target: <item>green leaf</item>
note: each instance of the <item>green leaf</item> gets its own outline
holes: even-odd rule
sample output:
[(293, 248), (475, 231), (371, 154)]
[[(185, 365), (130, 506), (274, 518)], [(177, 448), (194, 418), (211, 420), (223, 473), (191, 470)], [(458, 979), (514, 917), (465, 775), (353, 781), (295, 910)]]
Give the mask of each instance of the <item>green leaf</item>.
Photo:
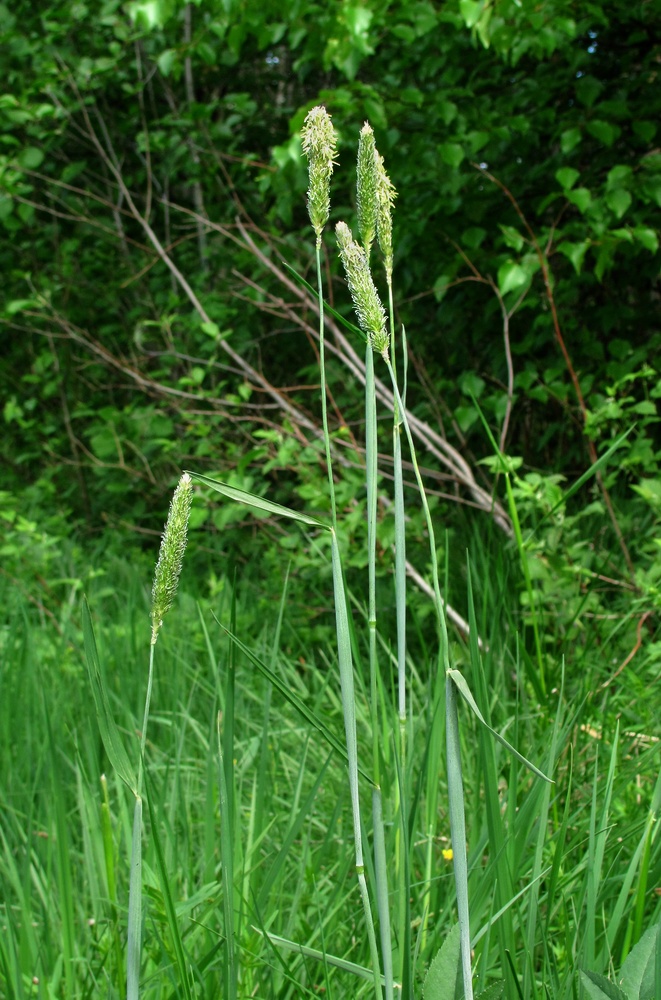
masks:
[(592, 107), (596, 99), (603, 89), (604, 85), (601, 81), (590, 75), (586, 75), (579, 78), (576, 84), (576, 93), (579, 101), (586, 107)]
[(461, 980), (460, 929), (459, 924), (455, 924), (446, 936), (443, 944), (432, 961), (427, 972), (423, 986), (423, 1000), (457, 1000), (461, 995), (462, 984)]
[(612, 983), (603, 976), (592, 972), (585, 972), (581, 971), (580, 976), (585, 990), (591, 1000), (637, 1000), (626, 995), (619, 987)]
[(500, 267), (498, 273), (498, 285), (501, 295), (505, 295), (509, 292), (520, 288), (525, 285), (529, 278), (528, 272), (519, 264), (513, 261), (508, 261)]
[(447, 673), (479, 721), (503, 746), (531, 771), (546, 782), (553, 783), (553, 779), (550, 778), (521, 754), (502, 736), (488, 725), (475, 701), (466, 681), (460, 671), (451, 668)]
[(659, 941), (659, 925), (657, 924), (645, 932), (628, 955), (620, 971), (619, 982), (631, 1000), (654, 1000), (654, 986), (656, 955), (657, 946), (661, 945)]
[(498, 224), (503, 234), (506, 245), (518, 252), (521, 250), (524, 244), (524, 236), (513, 226)]
[(621, 134), (621, 129), (617, 126), (602, 120), (596, 119), (587, 123), (587, 128), (588, 132), (609, 148)]
[(132, 791), (137, 795), (137, 784), (135, 775), (127, 755), (110, 707), (101, 671), (91, 617), (87, 600), (83, 598), (82, 611), (83, 637), (88, 673), (101, 737), (110, 762), (117, 773)]
[(439, 145), (439, 151), (443, 162), (449, 166), (455, 168), (459, 167), (465, 156), (462, 146), (457, 143), (443, 143)]
[(161, 73), (164, 77), (168, 77), (177, 61), (178, 57), (177, 51), (174, 49), (166, 49), (157, 57), (157, 65)]
[(18, 159), (20, 166), (27, 170), (36, 170), (40, 166), (44, 159), (44, 154), (41, 149), (34, 147), (28, 147), (20, 152)]
[(218, 492), (229, 499), (255, 509), (277, 516), (285, 517), (301, 523), (331, 531), (331, 526), (317, 518), (281, 505), (259, 496), (230, 486), (226, 484), (203, 475), (190, 472), (191, 478), (201, 484)]
[(501, 1000), (504, 994), (505, 982), (501, 980), (492, 984), (476, 996), (476, 1000)]
[(571, 243), (567, 241), (563, 241), (556, 249), (570, 260), (577, 274), (580, 274), (583, 263), (587, 250), (591, 244), (590, 240), (585, 240), (579, 243)]
[(607, 179), (606, 190), (609, 191), (615, 188), (626, 186), (633, 176), (633, 172), (632, 168), (626, 165), (617, 165), (608, 172)]
[(210, 321), (206, 321), (201, 324), (202, 331), (210, 337), (217, 340), (220, 336), (220, 330), (217, 324)]
[(566, 192), (566, 196), (568, 201), (576, 206), (582, 214), (591, 206), (592, 198), (590, 191), (586, 187), (581, 187), (576, 189)]
[(459, 6), (460, 13), (467, 28), (473, 28), (479, 20), (482, 14), (484, 6), (483, 0), (460, 0)]
[(562, 154), (566, 154), (572, 151), (582, 140), (582, 134), (579, 128), (574, 127), (564, 131), (561, 135), (560, 140)]
[(659, 239), (656, 230), (642, 226), (636, 226), (633, 230), (633, 235), (642, 245), (646, 249), (656, 255), (659, 248)]
[(436, 279), (433, 286), (433, 293), (437, 301), (440, 302), (444, 297), (450, 284), (453, 279), (451, 275), (441, 274)]
[(605, 200), (609, 207), (614, 213), (618, 219), (621, 219), (632, 203), (632, 197), (630, 193), (623, 189), (619, 188), (606, 193)]
[(580, 172), (570, 167), (563, 167), (556, 171), (555, 176), (562, 188), (566, 190), (571, 189), (580, 175)]

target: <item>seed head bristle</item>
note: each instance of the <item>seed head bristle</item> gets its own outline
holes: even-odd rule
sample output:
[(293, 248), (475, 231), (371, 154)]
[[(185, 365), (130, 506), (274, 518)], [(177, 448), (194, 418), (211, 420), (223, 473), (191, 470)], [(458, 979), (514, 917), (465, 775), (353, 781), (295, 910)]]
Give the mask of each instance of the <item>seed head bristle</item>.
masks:
[(385, 169), (383, 157), (376, 151), (377, 197), (377, 212), (376, 223), (378, 244), (384, 257), (387, 278), (389, 285), (392, 279), (393, 259), (392, 230), (392, 214), (393, 204), (397, 194), (396, 190)]
[(377, 194), (377, 155), (373, 130), (367, 121), (360, 131), (357, 161), (357, 204), (358, 226), (361, 241), (368, 260), (371, 248), (376, 235), (378, 199)]
[(301, 134), (303, 152), (308, 158), (309, 183), (308, 192), (308, 209), (310, 220), (316, 235), (317, 248), (321, 246), (321, 235), (328, 220), (330, 209), (330, 180), (337, 155), (336, 134), (329, 114), (323, 106), (317, 106), (308, 111)]
[(341, 258), (360, 327), (366, 333), (372, 348), (387, 358), (388, 354), (388, 335), (386, 329), (386, 314), (378, 295), (364, 250), (353, 238), (349, 227), (341, 221), (336, 227), (336, 234)]
[(192, 479), (185, 472), (179, 481), (172, 499), (162, 539), (153, 582), (151, 608), (152, 630), (151, 644), (155, 644), (166, 613), (170, 610), (176, 593), (187, 541), (187, 532), (193, 493)]

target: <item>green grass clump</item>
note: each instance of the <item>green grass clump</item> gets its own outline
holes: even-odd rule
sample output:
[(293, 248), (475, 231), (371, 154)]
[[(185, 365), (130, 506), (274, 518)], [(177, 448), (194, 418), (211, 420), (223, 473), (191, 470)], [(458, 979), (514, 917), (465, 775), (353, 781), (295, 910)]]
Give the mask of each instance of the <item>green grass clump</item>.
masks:
[[(346, 325), (365, 345), (365, 580), (356, 571), (343, 522), (345, 507), (327, 414), (321, 245), (330, 210), (329, 184), (337, 155), (332, 123), (325, 109), (312, 109), (302, 141), (310, 164), (309, 210), (316, 244), (322, 410), (330, 518), (318, 517), (196, 473), (184, 474), (175, 493), (149, 601), (141, 570), (124, 564), (121, 597), (102, 580), (86, 582), (97, 625), (86, 604), (51, 620), (0, 576), (6, 622), (2, 632), (0, 899), (0, 988), (7, 997), (227, 998), (372, 997), (459, 1000), (470, 997), (575, 1000), (583, 989), (609, 991), (616, 969), (626, 977), (629, 1000), (646, 998), (659, 916), (661, 779), (652, 703), (633, 703), (624, 689), (604, 678), (603, 651), (589, 640), (563, 646), (534, 566), (536, 536), (526, 522), (525, 496), (504, 455), (495, 450), (516, 530), (512, 541), (491, 521), (467, 525), (468, 553), (449, 553), (416, 454), (408, 417), (406, 335), (395, 327), (392, 282), (393, 189), (368, 124), (359, 137), (357, 200), (360, 240), (340, 221), (335, 232), (359, 326)], [(202, 585), (181, 573), (193, 485), (290, 528), (291, 563), (265, 614), (259, 564), (241, 576), (219, 568), (210, 614)], [(380, 547), (381, 449), (392, 444), (392, 546)], [(407, 584), (407, 544), (414, 507), (424, 546), (423, 596)], [(378, 432), (377, 364), (391, 383), (394, 399), (387, 436)], [(324, 608), (319, 629), (299, 629), (291, 605)], [(465, 627), (448, 627), (450, 596), (461, 580)], [(389, 305), (382, 305), (370, 255), (377, 246), (383, 261)], [(297, 547), (318, 561), (317, 578), (297, 573)], [(160, 632), (164, 614), (175, 604), (177, 627)], [(389, 596), (383, 584), (386, 559), (393, 579)]]

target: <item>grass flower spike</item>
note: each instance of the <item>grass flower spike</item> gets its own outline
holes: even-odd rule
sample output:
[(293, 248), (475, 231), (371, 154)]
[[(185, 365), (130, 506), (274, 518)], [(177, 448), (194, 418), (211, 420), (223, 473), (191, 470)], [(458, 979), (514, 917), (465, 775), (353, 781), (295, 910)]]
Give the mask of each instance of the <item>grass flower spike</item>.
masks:
[(384, 257), (387, 278), (389, 285), (392, 279), (393, 259), (392, 234), (392, 209), (396, 194), (396, 190), (385, 169), (383, 157), (376, 151), (375, 155), (376, 163), (376, 173), (377, 205), (376, 224), (379, 246)]
[(341, 257), (359, 324), (367, 335), (372, 348), (382, 354), (384, 358), (388, 358), (388, 335), (386, 329), (386, 314), (378, 295), (364, 250), (354, 241), (348, 226), (341, 221), (336, 227), (336, 235)]
[(316, 106), (307, 114), (301, 135), (303, 151), (309, 162), (308, 212), (317, 237), (317, 247), (321, 246), (322, 231), (328, 220), (330, 209), (330, 181), (337, 152), (336, 143), (336, 136), (330, 116), (324, 107)]
[(374, 133), (370, 125), (366, 122), (360, 131), (357, 162), (357, 203), (358, 227), (362, 244), (368, 259), (372, 245), (376, 235), (377, 217), (377, 160), (378, 156), (375, 145)]
[(175, 596), (187, 541), (187, 531), (193, 493), (192, 481), (188, 474), (184, 473), (181, 478), (173, 496), (161, 543), (153, 584), (151, 609), (152, 629), (151, 644), (155, 645), (164, 616), (171, 607)]

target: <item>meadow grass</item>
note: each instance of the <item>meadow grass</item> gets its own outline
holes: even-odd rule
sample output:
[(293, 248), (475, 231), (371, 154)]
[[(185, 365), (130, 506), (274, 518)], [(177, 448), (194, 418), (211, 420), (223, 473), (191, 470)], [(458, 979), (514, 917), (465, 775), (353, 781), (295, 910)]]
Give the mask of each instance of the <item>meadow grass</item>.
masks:
[[(459, 1000), (473, 996), (565, 1000), (580, 997), (579, 971), (614, 977), (661, 912), (653, 891), (661, 870), (657, 817), (661, 801), (658, 746), (649, 736), (655, 708), (641, 704), (634, 723), (629, 699), (617, 687), (594, 701), (603, 677), (602, 653), (588, 641), (563, 651), (541, 604), (530, 599), (522, 616), (520, 594), (533, 590), (514, 490), (507, 490), (517, 537), (511, 542), (487, 520), (467, 526), (467, 552), (439, 555), (435, 525), (408, 428), (405, 351), (394, 335), (390, 222), (394, 194), (370, 132), (361, 132), (358, 197), (362, 247), (346, 227), (337, 233), (366, 349), (366, 583), (348, 569), (326, 409), (320, 241), (329, 216), (326, 193), (336, 149), (325, 115), (321, 142), (303, 141), (311, 160), (310, 214), (317, 241), (322, 397), (330, 518), (312, 516), (192, 472), (199, 486), (282, 522), (319, 558), (318, 580), (296, 577), (296, 558), (278, 590), (224, 573), (212, 611), (191, 597), (192, 579), (175, 595), (181, 560), (166, 560), (165, 601), (156, 581), (149, 603), (143, 570), (123, 565), (121, 582), (109, 589), (92, 580), (79, 620), (68, 605), (54, 622), (7, 586), (2, 637), (0, 913), (0, 984), (6, 997), (212, 998), (389, 997)], [(373, 363), (385, 364), (396, 397), (392, 428), (395, 480), (393, 577), (390, 596), (377, 576), (378, 445)], [(410, 503), (423, 508), (434, 625), (404, 579), (406, 509)], [(291, 600), (327, 609), (322, 638), (293, 624)], [(389, 310), (381, 308), (369, 263), (370, 232), (385, 255)], [(469, 635), (448, 630), (444, 608), (451, 597), (464, 600)], [(417, 484), (404, 487), (402, 438), (407, 445)], [(161, 635), (160, 624), (170, 603), (176, 607)], [(315, 180), (314, 156), (326, 157)]]

